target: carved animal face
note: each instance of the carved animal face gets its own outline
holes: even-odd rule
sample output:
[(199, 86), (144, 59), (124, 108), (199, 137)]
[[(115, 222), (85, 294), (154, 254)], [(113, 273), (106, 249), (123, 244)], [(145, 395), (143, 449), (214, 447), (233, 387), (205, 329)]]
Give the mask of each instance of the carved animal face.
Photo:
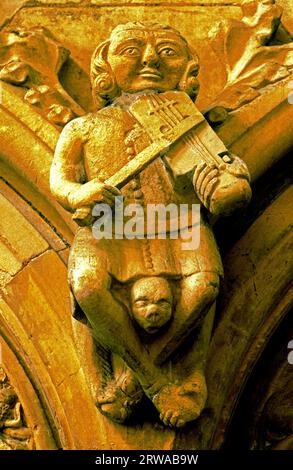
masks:
[(132, 312), (133, 317), (136, 321), (147, 333), (151, 334), (155, 333), (164, 325), (169, 321), (172, 315), (172, 303), (173, 305), (172, 293), (168, 283), (164, 278), (151, 277), (149, 278), (144, 278), (136, 281), (132, 288), (131, 294)]
[(108, 60), (114, 74), (118, 87), (125, 92), (132, 93), (147, 90), (165, 91), (176, 89), (186, 69), (189, 59), (189, 54), (186, 43), (176, 34), (171, 30), (155, 30), (129, 29), (129, 30), (117, 32), (111, 40), (108, 53)]

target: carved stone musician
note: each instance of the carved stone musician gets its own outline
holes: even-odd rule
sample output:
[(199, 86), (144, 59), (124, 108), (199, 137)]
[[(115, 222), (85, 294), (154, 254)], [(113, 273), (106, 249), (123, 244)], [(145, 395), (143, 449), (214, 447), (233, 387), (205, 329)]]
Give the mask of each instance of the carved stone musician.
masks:
[[(51, 188), (58, 201), (67, 209), (75, 213), (74, 218), (80, 225), (71, 249), (69, 264), (69, 282), (74, 296), (98, 345), (121, 358), (125, 365), (123, 372), (116, 373), (97, 396), (98, 405), (103, 413), (116, 421), (125, 422), (144, 394), (152, 401), (165, 425), (181, 427), (198, 417), (205, 405), (207, 394), (204, 369), (214, 314), (214, 303), (219, 291), (219, 282), (223, 273), (221, 261), (212, 232), (202, 212), (200, 224), (200, 245), (194, 249), (185, 251), (180, 238), (147, 238), (147, 234), (131, 240), (124, 237), (97, 240), (93, 236), (91, 210), (98, 202), (114, 206), (115, 197), (123, 194), (124, 204), (133, 203), (141, 205), (145, 211), (149, 204), (189, 204), (200, 203), (214, 214), (226, 214), (248, 202), (251, 194), (247, 168), (241, 160), (231, 155), (193, 104), (198, 88), (198, 61), (184, 38), (173, 28), (156, 24), (127, 23), (114, 29), (109, 39), (98, 46), (92, 58), (91, 75), (97, 111), (72, 121), (64, 128), (57, 146), (51, 172)], [(149, 338), (140, 329), (131, 313), (132, 289), (135, 282), (148, 278), (165, 279), (164, 291), (172, 310), (165, 325)], [(147, 313), (148, 300), (136, 290), (136, 295)], [(159, 295), (151, 299), (151, 305), (163, 299)]]

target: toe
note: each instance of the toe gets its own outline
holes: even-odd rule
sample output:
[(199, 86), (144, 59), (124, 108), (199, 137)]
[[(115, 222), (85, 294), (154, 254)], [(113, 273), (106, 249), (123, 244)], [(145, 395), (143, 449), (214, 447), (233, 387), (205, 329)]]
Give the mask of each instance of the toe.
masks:
[(177, 421), (176, 427), (182, 427), (186, 424), (184, 420), (180, 419)]
[(168, 425), (169, 426), (171, 425), (172, 427), (171, 420), (173, 416), (173, 414), (172, 410), (168, 410), (165, 415), (164, 420), (164, 424)]
[(172, 410), (168, 410), (165, 415), (165, 417), (169, 422), (171, 418), (172, 418), (173, 414)]
[(174, 413), (172, 417), (170, 419), (170, 424), (175, 427), (176, 427), (179, 416), (179, 413), (177, 412), (175, 413)]
[(169, 425), (169, 421), (167, 417), (167, 413), (161, 413), (160, 416), (160, 420), (167, 426)]

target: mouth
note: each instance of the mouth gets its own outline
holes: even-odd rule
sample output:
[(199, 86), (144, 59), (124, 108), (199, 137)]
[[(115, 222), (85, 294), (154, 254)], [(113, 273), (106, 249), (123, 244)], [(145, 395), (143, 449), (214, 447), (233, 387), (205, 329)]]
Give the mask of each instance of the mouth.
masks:
[(161, 78), (161, 74), (159, 74), (156, 70), (148, 69), (144, 69), (139, 72), (139, 76), (144, 77), (142, 78), (155, 79), (159, 79)]
[(146, 328), (147, 333), (152, 334), (157, 332), (159, 328), (156, 326), (150, 326)]

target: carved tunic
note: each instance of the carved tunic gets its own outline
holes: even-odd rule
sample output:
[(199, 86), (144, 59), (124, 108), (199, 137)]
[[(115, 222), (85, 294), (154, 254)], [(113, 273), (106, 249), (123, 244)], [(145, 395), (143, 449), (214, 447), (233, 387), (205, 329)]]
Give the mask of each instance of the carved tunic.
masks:
[[(214, 237), (202, 213), (200, 228), (200, 247), (194, 250), (182, 249), (184, 241), (179, 237), (175, 239), (158, 239), (110, 239), (97, 240), (93, 237), (91, 228), (79, 228), (70, 255), (70, 269), (74, 269), (86, 262), (93, 268), (107, 256), (107, 269), (110, 275), (121, 282), (126, 282), (145, 275), (162, 275), (173, 278), (178, 278), (198, 272), (215, 272), (222, 276), (222, 265)], [(87, 118), (82, 128), (84, 133), (82, 138), (84, 142), (84, 163), (85, 177), (87, 181), (97, 177), (104, 179), (109, 178), (145, 147), (149, 144), (149, 138), (143, 130), (128, 112), (120, 108), (111, 106), (103, 109)], [(139, 203), (146, 210), (148, 204), (176, 204), (179, 209), (179, 204), (194, 204), (199, 203), (190, 181), (186, 178), (186, 183), (190, 190), (184, 190), (184, 194), (175, 190), (172, 169), (172, 161), (167, 162), (163, 157), (157, 159), (121, 189), (125, 206), (129, 203)]]

